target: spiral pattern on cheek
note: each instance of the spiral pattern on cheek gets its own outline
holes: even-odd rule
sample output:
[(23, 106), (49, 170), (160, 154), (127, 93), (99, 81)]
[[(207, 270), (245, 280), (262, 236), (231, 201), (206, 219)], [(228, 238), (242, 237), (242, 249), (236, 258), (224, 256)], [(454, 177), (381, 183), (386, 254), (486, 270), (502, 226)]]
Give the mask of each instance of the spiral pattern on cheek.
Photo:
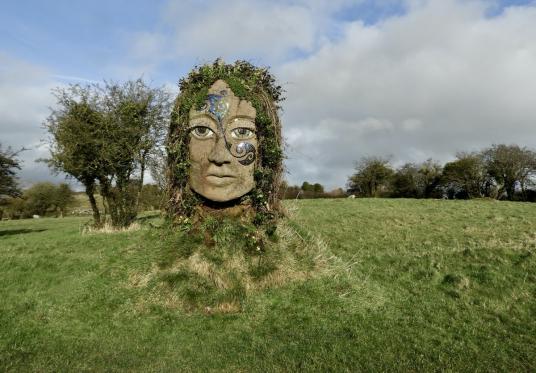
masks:
[(256, 155), (256, 148), (251, 143), (245, 142), (240, 142), (236, 147), (236, 155), (231, 148), (229, 149), (231, 153), (234, 157), (239, 158), (239, 163), (243, 165), (248, 165), (255, 161)]

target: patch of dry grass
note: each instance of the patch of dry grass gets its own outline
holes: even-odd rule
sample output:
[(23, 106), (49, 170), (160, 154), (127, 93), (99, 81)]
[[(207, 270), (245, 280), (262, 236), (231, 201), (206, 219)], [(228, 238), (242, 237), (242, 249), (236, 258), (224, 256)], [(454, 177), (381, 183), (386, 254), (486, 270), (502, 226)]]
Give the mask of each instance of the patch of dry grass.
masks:
[(95, 227), (90, 225), (85, 225), (81, 226), (80, 230), (82, 234), (113, 234), (118, 233), (133, 232), (138, 231), (143, 227), (137, 222), (133, 223), (127, 227), (120, 227), (122, 228), (113, 227), (110, 222), (106, 222), (103, 226), (99, 227)]

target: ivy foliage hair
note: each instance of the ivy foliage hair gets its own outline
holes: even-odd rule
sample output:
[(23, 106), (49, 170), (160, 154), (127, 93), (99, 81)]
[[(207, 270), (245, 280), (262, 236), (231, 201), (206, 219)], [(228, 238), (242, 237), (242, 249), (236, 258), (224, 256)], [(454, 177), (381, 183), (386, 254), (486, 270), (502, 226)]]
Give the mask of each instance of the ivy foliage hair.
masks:
[(179, 81), (180, 92), (173, 109), (167, 145), (168, 162), (167, 167), (168, 197), (167, 214), (176, 221), (192, 216), (197, 206), (202, 203), (201, 198), (188, 187), (189, 161), (189, 114), (192, 107), (200, 111), (207, 100), (209, 88), (218, 80), (224, 80), (238, 98), (249, 101), (256, 110), (255, 124), (257, 137), (259, 142), (254, 173), (255, 186), (253, 190), (241, 198), (241, 202), (250, 203), (255, 212), (254, 224), (258, 226), (274, 223), (280, 213), (279, 190), (283, 168), (282, 164), (283, 156), (282, 148), (281, 125), (278, 115), (279, 104), (283, 99), (281, 86), (277, 85), (274, 78), (266, 68), (258, 68), (246, 61), (238, 61), (233, 64), (225, 64), (218, 59), (212, 64), (202, 65), (193, 69), (186, 78)]

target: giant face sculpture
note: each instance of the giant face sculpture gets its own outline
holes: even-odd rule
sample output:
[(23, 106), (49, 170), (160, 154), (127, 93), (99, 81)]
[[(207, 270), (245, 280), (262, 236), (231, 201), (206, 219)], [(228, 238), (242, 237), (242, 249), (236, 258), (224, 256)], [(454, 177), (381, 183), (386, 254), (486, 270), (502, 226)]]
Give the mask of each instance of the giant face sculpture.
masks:
[(237, 98), (224, 80), (218, 80), (209, 89), (206, 105), (200, 110), (191, 109), (189, 115), (189, 153), (190, 161), (189, 182), (190, 186), (195, 192), (209, 200), (220, 202), (230, 201), (239, 198), (253, 189), (255, 185), (253, 174), (256, 162), (258, 142), (256, 134), (255, 119), (256, 111), (250, 102)]
[(196, 67), (184, 78), (180, 80), (180, 93), (175, 102), (167, 142), (167, 160), (168, 202), (166, 208), (169, 216), (178, 221), (192, 217), (194, 222), (200, 222), (207, 216), (232, 216), (236, 214), (258, 226), (271, 226), (281, 213), (279, 188), (283, 165), (281, 125), (278, 115), (278, 104), (282, 99), (282, 89), (266, 68), (259, 68), (245, 61), (237, 61), (233, 64), (225, 64), (221, 60), (214, 63)]

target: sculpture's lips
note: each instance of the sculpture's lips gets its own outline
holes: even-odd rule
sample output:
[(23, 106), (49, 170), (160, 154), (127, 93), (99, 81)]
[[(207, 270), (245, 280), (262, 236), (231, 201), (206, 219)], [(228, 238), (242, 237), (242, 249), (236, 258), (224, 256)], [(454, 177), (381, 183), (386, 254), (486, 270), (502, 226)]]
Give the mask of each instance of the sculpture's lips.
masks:
[(230, 174), (212, 173), (210, 173), (206, 176), (208, 177), (225, 178), (235, 178), (235, 176)]
[(231, 184), (233, 184), (236, 177), (232, 175), (226, 174), (208, 174), (206, 177), (207, 182), (213, 185), (218, 186), (223, 186)]

